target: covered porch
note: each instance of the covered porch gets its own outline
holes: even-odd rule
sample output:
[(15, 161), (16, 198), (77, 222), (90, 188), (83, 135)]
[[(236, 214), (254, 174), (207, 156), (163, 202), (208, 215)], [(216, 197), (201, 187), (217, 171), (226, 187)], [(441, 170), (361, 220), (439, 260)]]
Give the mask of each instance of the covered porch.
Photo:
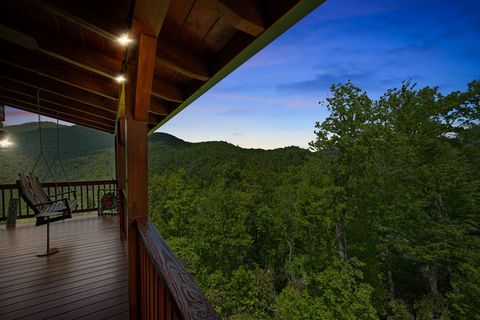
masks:
[[(1, 278), (6, 277), (0, 284), (0, 318), (42, 315), (66, 319), (82, 318), (181, 319), (219, 319), (216, 312), (148, 219), (147, 135), (166, 122), (318, 6), (324, 0), (236, 1), (221, 0), (121, 1), (90, 1), (81, 3), (50, 0), (14, 1), (1, 2), (0, 46), (0, 103), (114, 134), (119, 218), (100, 217), (52, 223), (52, 246), (58, 246), (61, 253), (45, 258), (36, 257), (34, 253), (43, 243), (44, 227), (20, 227), (14, 230), (1, 230)], [(83, 291), (73, 289), (84, 284)]]

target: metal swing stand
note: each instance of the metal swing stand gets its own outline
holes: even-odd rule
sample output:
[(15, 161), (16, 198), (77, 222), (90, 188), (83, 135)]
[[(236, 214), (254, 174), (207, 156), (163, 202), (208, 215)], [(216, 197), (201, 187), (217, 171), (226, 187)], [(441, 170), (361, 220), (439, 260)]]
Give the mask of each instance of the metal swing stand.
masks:
[(54, 214), (58, 214), (59, 213), (51, 212), (38, 216), (42, 216), (47, 218), (47, 244), (46, 251), (37, 253), (37, 257), (49, 256), (55, 254), (59, 252), (59, 249), (55, 248), (50, 248), (50, 232), (49, 228), (50, 216)]

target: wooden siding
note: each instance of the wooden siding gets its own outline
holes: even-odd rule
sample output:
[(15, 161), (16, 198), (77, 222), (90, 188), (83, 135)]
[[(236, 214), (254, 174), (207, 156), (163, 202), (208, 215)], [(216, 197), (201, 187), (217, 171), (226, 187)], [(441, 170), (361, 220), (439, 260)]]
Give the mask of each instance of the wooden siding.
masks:
[(88, 217), (67, 220), (51, 224), (51, 246), (60, 249), (59, 253), (49, 257), (37, 257), (36, 252), (45, 248), (46, 226), (34, 227), (33, 222), (17, 225), (16, 229), (8, 229), (0, 225), (0, 319), (128, 319), (128, 280), (126, 251), (119, 237), (118, 217)]

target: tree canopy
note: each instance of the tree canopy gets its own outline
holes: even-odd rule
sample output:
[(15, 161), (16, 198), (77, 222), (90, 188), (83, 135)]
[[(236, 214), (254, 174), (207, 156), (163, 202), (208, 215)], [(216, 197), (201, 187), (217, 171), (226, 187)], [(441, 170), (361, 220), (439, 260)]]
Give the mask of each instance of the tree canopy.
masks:
[(179, 148), (172, 154), (159, 156), (159, 149), (151, 150), (150, 211), (158, 228), (224, 318), (235, 319), (479, 319), (480, 310), (479, 167), (479, 111), (480, 81), (472, 81), (465, 92), (455, 92), (445, 95), (436, 88), (419, 88), (408, 82), (375, 100), (350, 82), (331, 86), (331, 95), (324, 104), (331, 113), (326, 120), (315, 124), (317, 139), (311, 142), (311, 152), (291, 148), (270, 152), (237, 149), (229, 145), (204, 145), (200, 148)]

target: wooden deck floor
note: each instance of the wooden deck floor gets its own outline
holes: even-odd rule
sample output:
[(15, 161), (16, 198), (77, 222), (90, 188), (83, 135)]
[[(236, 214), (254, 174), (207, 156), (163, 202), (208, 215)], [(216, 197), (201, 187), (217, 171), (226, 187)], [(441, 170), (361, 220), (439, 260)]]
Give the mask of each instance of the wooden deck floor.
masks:
[(118, 217), (90, 217), (73, 219), (52, 223), (50, 227), (51, 246), (59, 249), (60, 253), (47, 257), (36, 257), (37, 251), (46, 250), (46, 225), (35, 227), (33, 222), (19, 225), (14, 229), (6, 229), (4, 225), (0, 226), (0, 320), (15, 319), (128, 319), (127, 261), (125, 248), (119, 238)]

